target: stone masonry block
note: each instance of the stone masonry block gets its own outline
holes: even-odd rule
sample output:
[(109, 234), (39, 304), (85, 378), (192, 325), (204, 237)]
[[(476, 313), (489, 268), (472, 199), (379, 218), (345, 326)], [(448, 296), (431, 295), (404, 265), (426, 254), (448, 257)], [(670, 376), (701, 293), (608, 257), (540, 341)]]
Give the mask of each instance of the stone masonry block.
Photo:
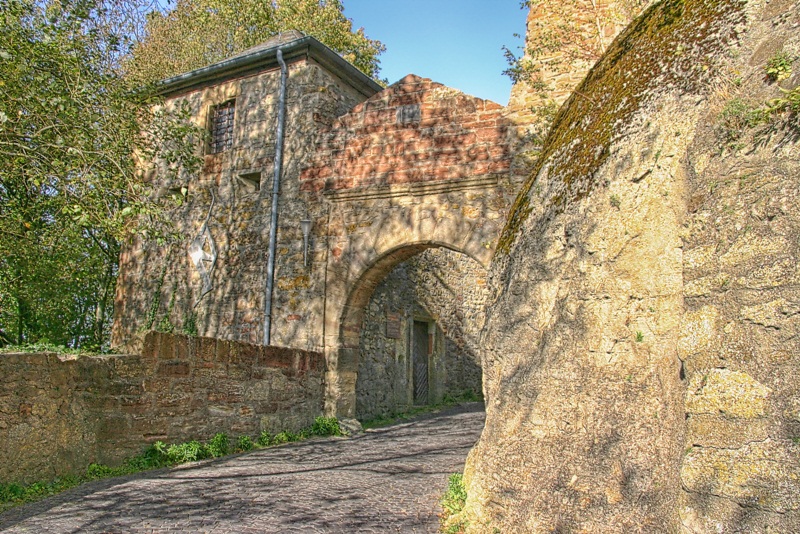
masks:
[(164, 377), (178, 377), (189, 376), (191, 372), (191, 368), (189, 363), (182, 361), (176, 361), (163, 361), (158, 364), (157, 374)]

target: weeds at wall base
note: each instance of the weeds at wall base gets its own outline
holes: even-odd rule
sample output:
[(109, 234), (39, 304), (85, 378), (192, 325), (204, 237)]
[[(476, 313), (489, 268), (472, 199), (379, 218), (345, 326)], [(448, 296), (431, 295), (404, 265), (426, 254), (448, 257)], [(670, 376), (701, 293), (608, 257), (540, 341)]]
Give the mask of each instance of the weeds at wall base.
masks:
[(439, 518), (441, 523), (440, 532), (447, 534), (458, 534), (463, 533), (468, 525), (468, 522), (464, 519), (459, 517), (465, 506), (467, 495), (463, 480), (463, 475), (459, 473), (455, 473), (450, 475), (448, 482), (448, 487), (440, 501), (443, 511)]
[(14, 353), (54, 353), (61, 356), (74, 356), (76, 357), (94, 355), (105, 354), (105, 350), (98, 350), (83, 348), (73, 348), (62, 345), (58, 345), (50, 343), (46, 340), (41, 340), (34, 343), (28, 343), (21, 345), (12, 344), (0, 347), (0, 355)]
[(343, 435), (336, 418), (317, 417), (311, 427), (297, 432), (283, 431), (273, 436), (264, 430), (255, 441), (249, 436), (239, 436), (232, 448), (228, 435), (219, 432), (205, 444), (196, 440), (183, 443), (167, 445), (159, 441), (152, 444), (140, 455), (124, 460), (122, 465), (115, 467), (99, 464), (90, 464), (84, 474), (63, 476), (48, 482), (37, 482), (25, 485), (17, 483), (0, 483), (0, 513), (19, 505), (40, 500), (88, 482), (113, 477), (129, 475), (145, 471), (184, 464), (210, 458), (217, 458), (231, 454), (304, 440), (312, 436), (339, 436)]

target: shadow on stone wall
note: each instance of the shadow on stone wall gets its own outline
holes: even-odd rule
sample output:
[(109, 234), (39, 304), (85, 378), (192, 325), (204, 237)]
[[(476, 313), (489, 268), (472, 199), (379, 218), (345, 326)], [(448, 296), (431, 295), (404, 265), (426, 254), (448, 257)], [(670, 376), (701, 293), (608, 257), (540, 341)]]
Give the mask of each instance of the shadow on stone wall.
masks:
[(319, 353), (253, 345), (209, 338), (196, 338), (152, 332), (145, 337), (142, 355), (61, 357), (51, 353), (33, 354), (11, 354), (0, 356), (0, 373), (4, 378), (0, 386), (0, 481), (29, 482), (81, 471), (91, 462), (113, 464), (138, 453), (147, 445), (157, 440), (172, 442), (209, 438), (218, 432), (255, 436), (261, 431), (298, 430), (311, 425), (323, 408), (324, 357)]
[[(486, 269), (464, 254), (442, 248), (433, 248), (424, 251), (397, 265), (376, 288), (366, 307), (361, 334), (356, 391), (356, 417), (364, 420), (404, 411), (416, 403), (436, 404), (447, 396), (456, 397), (468, 392), (480, 396), (482, 388), (478, 335), (483, 324), (483, 308), (486, 298)], [(426, 400), (415, 398), (414, 349), (414, 323), (432, 325), (427, 370)]]

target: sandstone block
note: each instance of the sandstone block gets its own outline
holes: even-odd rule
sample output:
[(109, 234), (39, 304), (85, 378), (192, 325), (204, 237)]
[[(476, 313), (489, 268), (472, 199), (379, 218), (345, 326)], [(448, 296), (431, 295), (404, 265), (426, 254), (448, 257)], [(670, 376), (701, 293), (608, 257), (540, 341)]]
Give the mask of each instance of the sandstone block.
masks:
[(754, 442), (740, 448), (725, 448), (695, 447), (687, 454), (681, 469), (681, 480), (688, 490), (705, 494), (709, 493), (730, 499), (742, 506), (751, 506), (779, 513), (785, 513), (800, 510), (800, 467), (797, 456), (780, 443), (768, 439), (761, 442)]
[(722, 369), (713, 369), (705, 373), (698, 372), (694, 374), (687, 388), (686, 405), (686, 412), (692, 414), (723, 414), (728, 417), (739, 418), (755, 418), (765, 416), (768, 412), (771, 389), (765, 386), (746, 373)]

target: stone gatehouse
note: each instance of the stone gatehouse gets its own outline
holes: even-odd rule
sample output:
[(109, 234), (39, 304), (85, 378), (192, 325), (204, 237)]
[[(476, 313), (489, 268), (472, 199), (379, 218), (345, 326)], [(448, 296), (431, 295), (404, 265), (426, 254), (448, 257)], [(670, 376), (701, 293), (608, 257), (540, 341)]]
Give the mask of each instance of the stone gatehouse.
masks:
[[(153, 329), (323, 352), (326, 358), (326, 413), (342, 416), (372, 417), (481, 388), (480, 364), (476, 346), (485, 294), (485, 273), (521, 177), (511, 172), (510, 131), (503, 107), (411, 74), (385, 90), (312, 37), (289, 31), (268, 42), (219, 63), (166, 80), (161, 87), (166, 109), (189, 105), (194, 123), (208, 132), (201, 149), (204, 163), (200, 173), (167, 183), (160, 174), (158, 161), (149, 169), (154, 188), (162, 194), (185, 193), (185, 202), (170, 214), (184, 240), (165, 247), (137, 240), (128, 244), (121, 256), (113, 346), (138, 352), (143, 333)], [(278, 146), (282, 76), (278, 51), (286, 66), (283, 144)], [(270, 235), (275, 214), (274, 281), (269, 285)], [(275, 166), (280, 159), (277, 213), (273, 212)]]

